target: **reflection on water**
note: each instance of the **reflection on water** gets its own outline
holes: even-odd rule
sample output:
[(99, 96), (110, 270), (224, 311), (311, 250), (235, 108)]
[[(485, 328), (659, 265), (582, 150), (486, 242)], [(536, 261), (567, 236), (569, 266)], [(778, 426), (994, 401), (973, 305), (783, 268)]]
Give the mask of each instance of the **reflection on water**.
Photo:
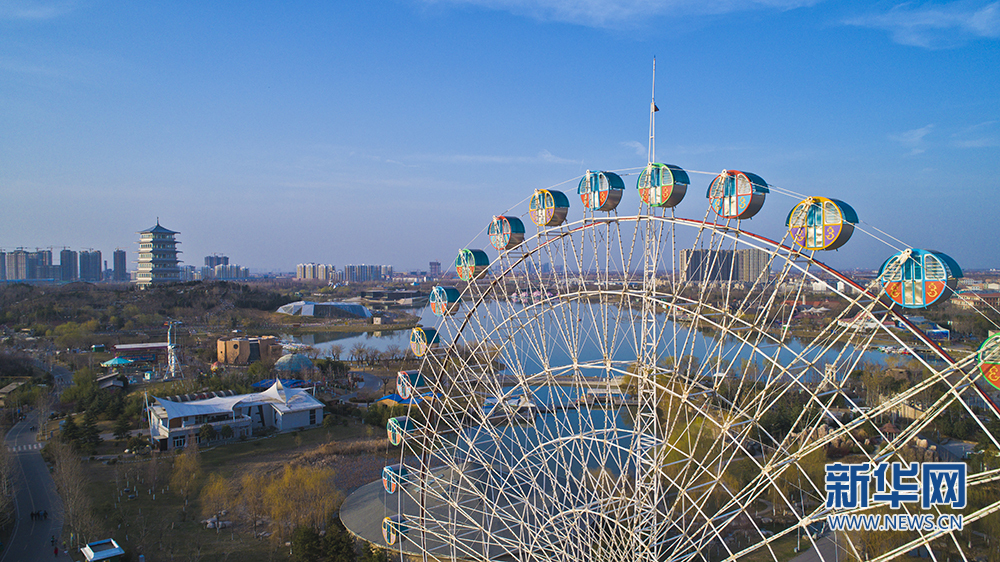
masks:
[[(509, 340), (509, 345), (517, 347), (520, 351), (513, 355), (504, 353), (508, 360), (516, 356), (522, 373), (539, 372), (544, 362), (531, 350), (538, 349), (530, 340), (545, 332), (554, 342), (546, 347), (548, 358), (544, 363), (554, 366), (572, 364), (573, 353), (579, 362), (601, 360), (605, 349), (613, 349), (615, 361), (633, 361), (637, 354), (637, 343), (629, 339), (637, 333), (638, 314), (624, 314), (619, 317), (615, 307), (605, 307), (602, 313), (600, 305), (584, 303), (573, 305), (576, 312), (583, 311), (582, 317), (591, 319), (592, 326), (580, 328), (580, 344), (572, 353), (560, 338), (560, 328), (553, 324), (555, 315), (541, 315), (541, 329), (522, 332)], [(762, 372), (766, 369), (765, 355), (787, 365), (808, 346), (809, 342), (796, 337), (789, 338), (775, 358), (776, 345), (769, 345), (767, 349), (754, 351), (730, 336), (718, 344), (717, 337), (710, 332), (697, 331), (689, 335), (687, 327), (673, 324), (663, 313), (658, 318), (658, 329), (663, 333), (676, 332), (686, 343), (677, 355), (692, 355), (702, 360), (707, 356), (717, 357), (721, 355), (733, 361), (737, 367), (744, 358), (754, 362)], [(328, 332), (308, 334), (296, 337), (282, 336), (287, 340), (315, 347), (321, 357), (329, 354), (334, 345), (339, 345), (344, 356), (357, 343), (383, 352), (392, 347), (408, 348), (410, 329), (395, 330), (387, 329), (380, 332)], [(490, 301), (483, 306), (483, 317), (496, 319), (519, 314), (525, 309), (523, 305)], [(403, 310), (420, 318), (421, 326), (438, 327), (444, 341), (453, 341), (456, 336), (440, 325), (441, 319), (433, 314), (428, 307)], [(807, 362), (819, 363), (836, 360), (843, 346), (834, 346), (817, 358), (818, 350), (810, 353)], [(602, 314), (607, 315), (606, 319), (625, 324), (625, 328), (614, 330), (612, 341), (606, 339), (607, 334), (601, 334)], [(864, 350), (864, 361), (884, 365), (891, 355), (874, 349)], [(659, 355), (660, 359), (673, 355), (673, 343), (664, 337)], [(475, 323), (470, 323), (463, 334), (466, 341), (478, 341)], [(857, 350), (848, 345), (846, 355), (855, 355)], [(504, 361), (510, 365), (514, 361)]]

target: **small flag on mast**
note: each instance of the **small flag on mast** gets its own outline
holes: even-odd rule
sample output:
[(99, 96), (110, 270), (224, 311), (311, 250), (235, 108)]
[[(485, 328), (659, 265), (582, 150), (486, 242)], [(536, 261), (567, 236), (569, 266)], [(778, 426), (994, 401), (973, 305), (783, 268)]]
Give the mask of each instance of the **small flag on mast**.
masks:
[(651, 111), (654, 112), (658, 112), (659, 110), (657, 106), (656, 107), (655, 102), (651, 102)]

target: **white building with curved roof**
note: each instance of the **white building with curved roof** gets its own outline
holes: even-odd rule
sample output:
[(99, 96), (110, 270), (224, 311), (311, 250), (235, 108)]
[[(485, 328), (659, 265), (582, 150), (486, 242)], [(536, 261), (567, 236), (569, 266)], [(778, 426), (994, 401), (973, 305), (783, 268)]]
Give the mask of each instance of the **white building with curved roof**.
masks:
[(162, 451), (185, 446), (194, 441), (201, 444), (200, 432), (203, 426), (210, 424), (218, 435), (228, 425), (236, 438), (246, 438), (271, 430), (284, 432), (320, 426), (323, 420), (323, 404), (304, 389), (285, 388), (278, 379), (272, 386), (262, 392), (239, 395), (206, 396), (202, 398), (179, 397), (174, 400), (154, 397), (154, 403), (149, 406), (149, 428), (154, 447)]

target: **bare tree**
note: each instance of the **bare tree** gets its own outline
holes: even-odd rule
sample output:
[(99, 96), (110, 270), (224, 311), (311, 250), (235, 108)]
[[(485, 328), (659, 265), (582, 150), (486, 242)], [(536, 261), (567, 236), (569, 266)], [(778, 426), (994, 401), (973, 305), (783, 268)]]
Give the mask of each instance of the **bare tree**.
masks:
[[(14, 512), (14, 483), (12, 469), (11, 456), (6, 447), (0, 446), (0, 526), (7, 524), (10, 520)], [(0, 442), (5, 438), (5, 432), (0, 431)]]
[(68, 445), (59, 443), (50, 444), (55, 464), (52, 476), (64, 504), (64, 522), (83, 543), (93, 539), (100, 530), (97, 520), (93, 515), (90, 497), (85, 491), (86, 483), (86, 477), (80, 457)]

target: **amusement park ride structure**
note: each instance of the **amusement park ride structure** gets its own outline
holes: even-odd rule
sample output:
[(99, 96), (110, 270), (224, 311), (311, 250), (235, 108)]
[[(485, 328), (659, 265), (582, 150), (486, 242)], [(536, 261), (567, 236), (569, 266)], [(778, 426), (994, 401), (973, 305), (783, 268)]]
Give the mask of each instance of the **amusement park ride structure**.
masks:
[[(637, 177), (638, 206), (622, 212), (629, 199), (624, 180), (632, 171), (588, 171), (578, 182), (584, 216), (569, 220), (570, 198), (560, 191), (540, 188), (530, 198), (526, 217), (538, 229), (531, 235), (520, 216), (494, 215), (486, 234), (497, 258), (475, 247), (462, 250), (454, 263), (463, 287), (435, 287), (429, 301), (440, 325), (413, 329), (410, 349), (423, 360), (420, 370), (399, 373), (400, 394), (416, 397), (408, 415), (389, 420), (388, 438), (403, 451), (384, 468), (382, 482), (364, 487), (346, 500), (340, 516), (351, 532), (391, 549), (428, 559), (549, 560), (735, 560), (748, 555), (778, 560), (777, 545), (797, 536), (808, 549), (818, 541), (815, 530), (833, 515), (871, 513), (875, 507), (829, 508), (815, 460), (834, 444), (852, 449), (861, 463), (907, 462), (913, 440), (950, 407), (968, 413), (997, 449), (1000, 445), (988, 424), (1000, 414), (987, 389), (1000, 388), (1000, 337), (985, 341), (979, 352), (957, 360), (907, 320), (902, 312), (933, 306), (953, 297), (962, 268), (943, 252), (896, 247), (872, 282), (863, 287), (817, 259), (821, 252), (843, 247), (862, 226), (854, 209), (844, 201), (816, 195), (799, 200), (787, 215), (784, 240), (773, 240), (747, 230), (744, 221), (760, 211), (769, 194), (789, 195), (749, 171), (724, 170), (710, 181), (704, 218), (680, 218), (676, 213), (696, 173), (655, 161), (655, 102), (651, 102), (649, 160)], [(877, 346), (887, 340), (912, 352), (916, 341), (931, 355), (912, 354), (925, 371), (922, 380), (881, 402), (864, 404), (850, 391), (858, 372), (881, 360)], [(683, 248), (708, 249), (717, 260), (729, 250), (752, 248), (767, 253), (767, 268), (751, 282), (692, 282), (678, 275), (678, 258)], [(843, 283), (844, 312), (809, 338), (790, 337), (790, 322), (807, 284), (831, 277)], [(838, 533), (840, 548), (856, 558), (886, 561), (918, 549), (964, 548), (954, 528), (897, 532), (889, 546), (874, 553), (857, 534)], [(982, 465), (969, 473), (965, 526), (1000, 511), (996, 490), (1000, 469)], [(902, 432), (883, 432), (878, 422), (920, 396), (926, 407)], [(865, 329), (844, 320), (855, 316), (874, 319), (895, 318), (907, 330)], [(780, 432), (769, 421), (791, 401), (803, 405), (796, 418)], [(920, 514), (921, 507), (902, 504), (900, 511)], [(844, 405), (857, 414), (852, 420), (839, 415)]]

